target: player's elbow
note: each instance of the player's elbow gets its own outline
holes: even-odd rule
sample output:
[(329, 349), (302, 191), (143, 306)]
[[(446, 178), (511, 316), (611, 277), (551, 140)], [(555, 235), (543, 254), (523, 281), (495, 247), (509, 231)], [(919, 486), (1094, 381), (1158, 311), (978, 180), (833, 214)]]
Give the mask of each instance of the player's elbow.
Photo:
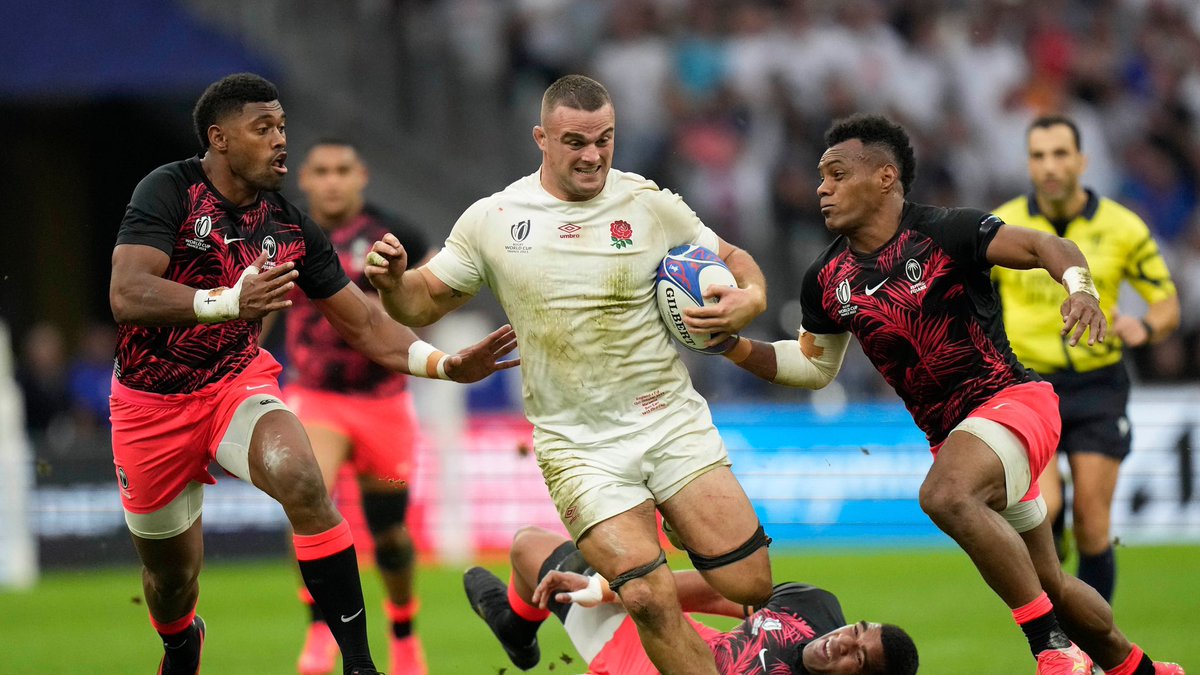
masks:
[(127, 324), (134, 323), (136, 319), (136, 309), (137, 303), (131, 299), (129, 293), (124, 291), (120, 286), (114, 283), (110, 287), (109, 299), (110, 303), (110, 308), (114, 321), (119, 324)]

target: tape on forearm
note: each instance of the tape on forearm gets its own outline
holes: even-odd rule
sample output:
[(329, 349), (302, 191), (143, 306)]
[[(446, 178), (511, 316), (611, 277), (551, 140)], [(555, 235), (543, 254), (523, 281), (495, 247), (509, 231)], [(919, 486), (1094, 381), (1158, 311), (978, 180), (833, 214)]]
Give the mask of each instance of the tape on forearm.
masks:
[(451, 378), (446, 374), (445, 365), (449, 355), (437, 349), (427, 342), (417, 341), (410, 345), (408, 353), (408, 367), (411, 375), (433, 379), (449, 380)]
[(1079, 292), (1087, 293), (1099, 301), (1100, 297), (1098, 291), (1094, 283), (1090, 270), (1079, 266), (1073, 266), (1066, 269), (1062, 276), (1062, 283), (1070, 295)]
[(240, 294), (244, 279), (250, 274), (256, 274), (260, 272), (254, 265), (250, 265), (243, 272), (232, 288), (221, 287), (213, 289), (205, 289), (197, 290), (193, 299), (193, 309), (199, 323), (206, 324), (223, 322), (239, 318), (240, 314)]
[(818, 355), (811, 358), (803, 353), (800, 342), (807, 332), (801, 327), (799, 340), (785, 340), (772, 343), (776, 356), (777, 372), (774, 383), (813, 389), (819, 389), (829, 384), (836, 376), (840, 370), (849, 341), (849, 333), (827, 334), (812, 334), (815, 346), (819, 348)]

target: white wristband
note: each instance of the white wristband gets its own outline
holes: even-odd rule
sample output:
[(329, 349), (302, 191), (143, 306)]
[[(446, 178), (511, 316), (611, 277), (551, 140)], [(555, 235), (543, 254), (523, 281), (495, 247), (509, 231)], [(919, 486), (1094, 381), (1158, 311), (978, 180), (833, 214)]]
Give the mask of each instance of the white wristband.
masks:
[(253, 265), (249, 265), (243, 272), (232, 288), (221, 287), (213, 289), (205, 289), (197, 290), (193, 299), (193, 309), (199, 323), (205, 324), (222, 322), (240, 318), (240, 293), (244, 279), (251, 274), (259, 274), (259, 269)]
[(1069, 294), (1073, 294), (1079, 292), (1083, 292), (1092, 296), (1098, 301), (1100, 297), (1089, 270), (1079, 266), (1073, 266), (1066, 269), (1062, 276), (1062, 282)]
[(452, 379), (446, 374), (445, 365), (449, 357), (446, 353), (440, 351), (430, 344), (423, 341), (416, 341), (410, 345), (408, 353), (408, 361), (409, 373), (414, 376), (447, 380)]
[(594, 607), (600, 604), (603, 600), (603, 594), (602, 585), (603, 577), (598, 574), (592, 574), (589, 579), (588, 586), (581, 590), (569, 592), (567, 594), (572, 603), (585, 608)]

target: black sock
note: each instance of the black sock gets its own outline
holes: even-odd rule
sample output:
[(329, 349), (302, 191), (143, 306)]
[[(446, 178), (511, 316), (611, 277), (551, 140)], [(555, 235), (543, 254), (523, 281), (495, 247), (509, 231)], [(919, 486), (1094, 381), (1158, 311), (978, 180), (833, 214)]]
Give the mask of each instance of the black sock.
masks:
[(1081, 553), (1079, 557), (1078, 572), (1077, 577), (1099, 592), (1104, 599), (1111, 604), (1115, 583), (1115, 554), (1111, 546), (1101, 553), (1093, 556), (1086, 556)]
[(1035, 657), (1042, 652), (1051, 649), (1062, 649), (1070, 646), (1070, 642), (1058, 624), (1054, 612), (1051, 611), (1042, 616), (1020, 625), (1030, 645), (1032, 653)]
[(374, 667), (370, 654), (367, 636), (365, 608), (361, 587), (355, 550), (352, 545), (341, 551), (325, 557), (299, 561), (299, 567), (305, 583), (316, 604), (327, 619), (327, 623), (342, 653), (344, 672), (348, 675), (354, 667)]
[(1148, 655), (1144, 654), (1132, 674), (1133, 675), (1155, 675), (1155, 671), (1152, 660)]
[(402, 639), (409, 637), (413, 632), (412, 627), (413, 621), (408, 621), (392, 622), (392, 633), (395, 638)]
[(192, 670), (199, 664), (201, 642), (199, 632), (194, 623), (181, 632), (170, 634), (158, 632), (163, 643), (165, 655), (164, 672), (170, 672), (181, 669)]
[(324, 614), (318, 604), (314, 601), (307, 605), (310, 613), (310, 622), (314, 623), (325, 622)]

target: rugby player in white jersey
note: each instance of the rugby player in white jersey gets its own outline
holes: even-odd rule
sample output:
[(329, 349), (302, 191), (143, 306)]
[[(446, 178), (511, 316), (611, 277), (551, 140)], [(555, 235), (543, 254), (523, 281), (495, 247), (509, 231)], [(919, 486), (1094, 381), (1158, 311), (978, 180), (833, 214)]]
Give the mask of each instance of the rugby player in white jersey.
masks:
[[(695, 566), (722, 596), (748, 607), (766, 602), (773, 591), (766, 536), (748, 499), (734, 475), (705, 400), (696, 392), (657, 312), (654, 290), (655, 270), (669, 248), (692, 243), (716, 251), (732, 270), (739, 288), (711, 288), (719, 304), (689, 311), (688, 327), (715, 335), (710, 344), (742, 329), (766, 308), (765, 279), (751, 255), (721, 239), (676, 195), (639, 176), (612, 169), (616, 118), (611, 98), (600, 82), (570, 74), (547, 88), (533, 137), (543, 154), (539, 170), (469, 207), (456, 223), (444, 247), (427, 265), (406, 272), (407, 254), (391, 235), (374, 245), (365, 270), (392, 318), (411, 326), (426, 326), (467, 302), (485, 283), (493, 290), (520, 338), (525, 412), (534, 426), (536, 457), (560, 517), (590, 565), (608, 580), (632, 616), (647, 654), (660, 672), (717, 675), (712, 654), (685, 620), (657, 534), (655, 508), (662, 512), (687, 548)], [(536, 627), (546, 612), (523, 602), (515, 592), (467, 585), (473, 607), (492, 624), (514, 664), (526, 670), (537, 663)]]

